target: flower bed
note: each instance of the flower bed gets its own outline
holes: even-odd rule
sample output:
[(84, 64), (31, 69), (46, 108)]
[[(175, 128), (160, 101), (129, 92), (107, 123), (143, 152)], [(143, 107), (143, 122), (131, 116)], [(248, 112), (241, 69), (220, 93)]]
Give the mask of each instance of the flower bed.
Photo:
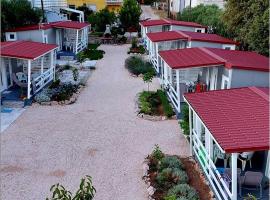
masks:
[(180, 158), (176, 156), (169, 155), (165, 155), (160, 149), (157, 145), (153, 151), (146, 159), (143, 166), (144, 172), (143, 179), (146, 183), (148, 187), (149, 199), (162, 200), (207, 200), (211, 199), (211, 191), (205, 180), (194, 161), (188, 158)]
[(143, 113), (144, 114), (154, 116), (166, 116), (167, 118), (171, 118), (174, 114), (174, 112), (163, 90), (157, 90), (156, 92), (150, 91), (144, 91), (139, 94), (138, 103), (139, 110), (139, 114)]

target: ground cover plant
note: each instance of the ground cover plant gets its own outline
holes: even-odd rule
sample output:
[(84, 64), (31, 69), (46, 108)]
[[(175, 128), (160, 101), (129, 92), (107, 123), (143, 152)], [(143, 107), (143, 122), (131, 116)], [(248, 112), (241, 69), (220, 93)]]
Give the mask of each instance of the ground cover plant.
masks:
[(152, 197), (157, 200), (206, 200), (211, 199), (210, 194), (210, 190), (208, 186), (204, 183), (199, 174), (200, 172), (197, 170), (195, 168), (194, 162), (190, 162), (187, 158), (180, 158), (177, 156), (171, 155), (167, 155), (162, 152), (158, 145), (155, 145), (155, 147), (151, 154), (147, 157), (149, 168), (148, 172), (151, 186), (156, 189)]
[(127, 58), (125, 62), (125, 66), (131, 74), (133, 74), (137, 76), (141, 74), (146, 74), (144, 73), (150, 72), (154, 74), (155, 74), (155, 71), (151, 63), (144, 60), (142, 57), (138, 56), (131, 56)]
[(52, 196), (50, 198), (46, 198), (46, 200), (91, 200), (93, 199), (96, 192), (96, 190), (92, 183), (92, 179), (91, 176), (85, 176), (85, 177), (81, 179), (81, 182), (79, 188), (75, 194), (74, 197), (71, 192), (65, 189), (65, 187), (59, 184), (60, 183), (54, 185), (50, 188), (50, 192), (52, 192)]
[(166, 96), (164, 91), (160, 90), (155, 91), (157, 92), (149, 91), (144, 91), (139, 94), (139, 109), (140, 109), (139, 113), (144, 113), (144, 114), (160, 116), (165, 116), (169, 118), (173, 116), (174, 114), (174, 112)]
[(180, 126), (183, 131), (183, 133), (184, 135), (189, 136), (189, 109), (187, 105), (184, 105), (182, 111), (183, 115), (183, 119), (179, 122)]

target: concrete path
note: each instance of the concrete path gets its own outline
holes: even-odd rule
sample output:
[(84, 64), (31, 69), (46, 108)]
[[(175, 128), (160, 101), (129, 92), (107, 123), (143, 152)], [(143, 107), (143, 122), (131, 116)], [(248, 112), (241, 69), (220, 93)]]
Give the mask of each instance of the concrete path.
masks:
[(141, 8), (143, 12), (141, 16), (141, 20), (148, 19), (146, 18), (155, 19), (159, 19), (159, 16), (155, 14), (152, 8), (150, 7), (152, 6), (142, 5), (141, 4)]
[[(73, 192), (78, 188), (81, 177), (85, 175), (91, 175), (97, 191), (96, 200), (147, 200), (146, 187), (141, 179), (142, 173), (142, 160), (152, 151), (154, 144), (158, 144), (167, 153), (182, 155), (186, 155), (188, 151), (187, 143), (181, 134), (176, 120), (157, 122), (146, 121), (137, 117), (135, 111), (135, 95), (147, 87), (140, 78), (132, 78), (124, 67), (124, 62), (128, 46), (102, 46), (106, 53), (105, 58), (98, 62), (96, 71), (91, 75), (87, 86), (75, 104), (67, 106), (33, 106), (27, 109), (16, 122), (1, 134), (1, 166), (0, 170), (1, 180), (1, 200), (43, 200), (48, 196), (50, 186), (59, 182)], [(158, 86), (157, 81), (150, 87)]]

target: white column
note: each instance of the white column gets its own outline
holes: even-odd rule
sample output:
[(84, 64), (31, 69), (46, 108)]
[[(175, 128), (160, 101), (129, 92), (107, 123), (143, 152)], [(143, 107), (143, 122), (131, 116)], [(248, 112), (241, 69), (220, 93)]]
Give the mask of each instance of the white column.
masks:
[(179, 70), (176, 70), (176, 84), (177, 84), (176, 88), (177, 86), (176, 90), (177, 94), (177, 98), (178, 102), (177, 103), (177, 111), (180, 112), (181, 111), (180, 108), (180, 81), (179, 74)]
[[(12, 76), (12, 72), (13, 74), (12, 69), (11, 60), (9, 57), (8, 62), (9, 69), (10, 75), (9, 73), (11, 82), (10, 86), (11, 85), (12, 86), (13, 85)], [(9, 87), (9, 82), (8, 85)]]
[(189, 108), (189, 127), (190, 141), (190, 152), (193, 157), (193, 148), (192, 139), (193, 141), (192, 134), (193, 130), (192, 129), (192, 115), (190, 105)]
[(44, 70), (44, 56), (42, 56), (41, 59), (41, 74), (43, 74)]
[(237, 200), (237, 161), (238, 153), (232, 153), (231, 160), (232, 158), (232, 199), (230, 200)]
[(31, 87), (31, 60), (28, 60), (28, 66), (27, 70), (28, 74), (27, 85), (27, 99), (30, 99), (31, 95), (30, 93)]
[(54, 51), (51, 51), (50, 54), (50, 68), (53, 68), (53, 80), (55, 80), (55, 71), (54, 58)]
[(171, 85), (172, 85), (172, 81), (173, 77), (172, 79), (173, 72), (172, 74), (172, 68), (169, 68), (170, 77), (170, 81), (169, 79)]
[(79, 35), (78, 30), (76, 30), (76, 35), (75, 48), (75, 52), (77, 55), (78, 51), (78, 33)]

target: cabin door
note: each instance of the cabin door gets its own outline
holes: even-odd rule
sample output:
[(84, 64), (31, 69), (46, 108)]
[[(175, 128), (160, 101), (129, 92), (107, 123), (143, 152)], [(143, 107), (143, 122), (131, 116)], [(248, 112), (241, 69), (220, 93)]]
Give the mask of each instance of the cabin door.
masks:
[(214, 67), (215, 68), (212, 68), (211, 76), (210, 85), (210, 90), (216, 90), (217, 86), (217, 80), (218, 72), (218, 68)]

